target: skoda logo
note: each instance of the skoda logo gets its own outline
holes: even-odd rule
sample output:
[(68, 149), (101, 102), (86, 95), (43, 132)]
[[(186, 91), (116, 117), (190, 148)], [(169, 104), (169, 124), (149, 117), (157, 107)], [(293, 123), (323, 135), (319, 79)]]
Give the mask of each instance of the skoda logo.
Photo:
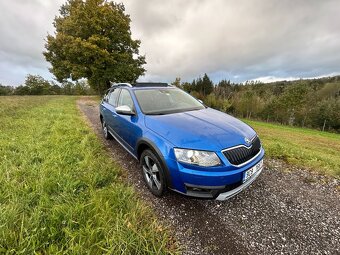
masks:
[(246, 144), (250, 145), (251, 144), (251, 140), (246, 137), (244, 139), (246, 143)]

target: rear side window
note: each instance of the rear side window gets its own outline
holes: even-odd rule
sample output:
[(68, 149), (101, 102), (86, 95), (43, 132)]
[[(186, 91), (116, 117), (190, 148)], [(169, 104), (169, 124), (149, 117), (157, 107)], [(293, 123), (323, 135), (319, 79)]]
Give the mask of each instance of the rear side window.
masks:
[(108, 102), (108, 99), (110, 94), (110, 90), (107, 90), (103, 97), (103, 101)]
[(108, 103), (115, 107), (117, 106), (117, 100), (120, 90), (121, 89), (116, 89), (112, 90), (110, 94), (108, 99)]
[(120, 95), (119, 99), (118, 106), (121, 106), (126, 105), (130, 107), (130, 109), (133, 109), (134, 103), (133, 105), (133, 101), (129, 92), (125, 89), (123, 89)]

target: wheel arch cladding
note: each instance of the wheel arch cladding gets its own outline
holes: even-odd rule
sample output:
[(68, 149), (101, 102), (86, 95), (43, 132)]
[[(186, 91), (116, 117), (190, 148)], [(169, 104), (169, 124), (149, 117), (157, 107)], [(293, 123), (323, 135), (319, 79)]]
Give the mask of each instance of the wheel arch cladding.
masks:
[(144, 138), (141, 138), (137, 143), (137, 156), (139, 161), (142, 153), (145, 149), (149, 149), (153, 152), (155, 153), (155, 154), (158, 158), (165, 172), (166, 184), (168, 188), (172, 188), (171, 176), (165, 160), (163, 155), (160, 150), (155, 144), (155, 143), (148, 139)]

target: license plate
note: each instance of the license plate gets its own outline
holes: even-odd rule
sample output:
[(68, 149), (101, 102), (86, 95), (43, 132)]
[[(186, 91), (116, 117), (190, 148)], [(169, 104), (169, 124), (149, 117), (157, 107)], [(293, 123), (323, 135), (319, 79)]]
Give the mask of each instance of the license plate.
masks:
[(245, 182), (252, 176), (261, 169), (263, 168), (263, 159), (256, 164), (256, 165), (244, 172), (243, 182)]

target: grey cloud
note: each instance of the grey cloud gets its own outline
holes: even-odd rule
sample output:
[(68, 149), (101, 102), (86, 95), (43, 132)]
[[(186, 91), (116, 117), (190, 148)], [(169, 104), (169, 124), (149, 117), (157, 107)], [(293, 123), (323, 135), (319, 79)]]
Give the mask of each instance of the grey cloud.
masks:
[[(262, 0), (247, 1), (205, 0), (171, 0), (167, 1), (151, 0), (146, 1), (136, 0), (123, 0), (127, 12), (132, 17), (132, 36), (142, 40), (141, 53), (147, 56), (147, 74), (140, 80), (154, 80), (171, 81), (178, 75), (184, 80), (190, 80), (206, 72), (216, 80), (227, 78), (238, 82), (261, 77), (311, 77), (340, 72), (340, 22), (339, 18), (340, 2), (336, 0), (288, 0), (284, 1)], [(52, 21), (63, 1), (20, 1), (0, 2), (0, 35), (0, 83), (17, 83), (23, 81), (25, 73), (38, 73), (48, 78), (53, 77), (48, 72), (48, 65), (41, 54), (44, 48), (44, 37), (53, 31)]]
[(22, 83), (27, 73), (33, 73), (42, 75), (49, 79), (53, 76), (48, 72), (48, 64), (44, 59), (42, 53), (44, 49), (44, 38), (47, 36), (48, 32), (53, 33), (53, 28), (52, 21), (63, 1), (40, 1), (36, 0), (32, 1), (16, 0), (18, 1), (0, 1), (0, 32), (1, 36), (0, 43), (0, 83), (15, 85)]
[[(150, 1), (142, 6), (141, 1), (130, 1), (126, 0), (127, 11), (131, 14), (133, 34), (139, 37), (142, 41), (142, 51), (146, 53), (148, 73), (145, 78), (152, 74), (169, 80), (176, 76), (180, 76), (187, 80), (205, 72), (212, 73), (222, 73), (228, 76), (238, 76), (239, 80), (251, 79), (272, 74), (298, 77), (302, 75), (314, 76), (339, 71), (340, 55), (335, 53), (340, 51), (340, 25), (338, 13), (340, 6), (339, 1), (218, 1), (184, 1), (166, 1), (166, 5), (161, 1)], [(160, 25), (166, 22), (166, 26)]]

